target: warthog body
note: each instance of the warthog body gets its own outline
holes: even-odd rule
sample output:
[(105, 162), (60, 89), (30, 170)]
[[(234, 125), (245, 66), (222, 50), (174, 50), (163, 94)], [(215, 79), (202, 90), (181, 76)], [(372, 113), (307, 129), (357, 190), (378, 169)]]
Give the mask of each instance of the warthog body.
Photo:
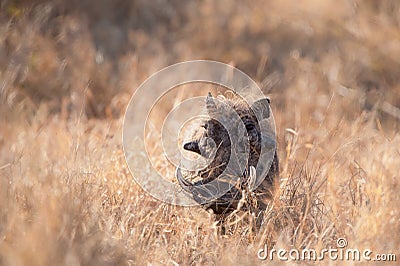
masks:
[[(255, 114), (259, 114), (259, 119), (270, 118), (269, 99), (264, 98), (255, 102), (251, 107), (243, 99), (227, 99), (221, 95), (214, 99), (209, 92), (206, 101), (207, 112), (210, 117), (195, 133), (192, 141), (184, 144), (184, 149), (197, 153), (206, 158), (211, 158), (207, 167), (196, 172), (196, 174), (202, 180), (192, 183), (184, 178), (180, 168), (177, 169), (177, 178), (181, 187), (193, 195), (193, 198), (207, 209), (211, 209), (217, 214), (228, 214), (237, 209), (251, 209), (258, 215), (266, 208), (266, 202), (271, 198), (274, 179), (279, 175), (278, 158), (276, 152), (276, 142), (274, 134), (266, 136), (261, 131), (260, 123)], [(226, 182), (214, 183), (212, 187), (206, 186), (222, 176), (227, 168), (228, 162), (234, 158), (232, 151), (245, 152), (247, 148), (245, 160), (241, 168), (236, 168), (237, 177), (232, 179), (231, 186), (226, 193), (213, 198), (214, 187)], [(270, 167), (264, 176), (260, 176), (262, 180), (256, 188), (250, 189), (255, 182), (256, 168), (258, 163), (265, 163), (259, 159), (263, 141), (269, 141), (273, 147), (269, 161)], [(252, 195), (251, 198), (245, 195)]]

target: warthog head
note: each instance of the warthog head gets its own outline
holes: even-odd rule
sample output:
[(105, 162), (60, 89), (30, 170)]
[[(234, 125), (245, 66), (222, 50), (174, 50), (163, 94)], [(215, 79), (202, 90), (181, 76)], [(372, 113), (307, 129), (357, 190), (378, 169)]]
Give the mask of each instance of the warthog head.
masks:
[[(193, 195), (194, 199), (208, 209), (212, 209), (217, 214), (226, 214), (236, 209), (242, 197), (244, 190), (249, 188), (249, 183), (255, 184), (255, 170), (260, 160), (262, 141), (269, 141), (273, 148), (269, 171), (265, 173), (259, 186), (253, 191), (258, 201), (270, 197), (274, 178), (278, 173), (278, 160), (275, 149), (276, 145), (275, 136), (265, 136), (261, 131), (260, 121), (270, 117), (269, 99), (265, 98), (258, 100), (250, 106), (243, 99), (227, 99), (221, 95), (214, 99), (210, 92), (206, 100), (206, 109), (210, 119), (206, 120), (194, 135), (194, 139), (183, 145), (184, 149), (198, 154), (211, 161), (206, 167), (197, 171), (196, 175), (202, 179), (194, 183), (190, 182), (183, 177), (181, 169), (177, 168), (176, 176), (181, 187)], [(216, 190), (225, 188), (229, 185), (225, 193), (214, 198)], [(226, 174), (228, 165), (233, 169)], [(239, 158), (241, 154), (245, 154), (244, 160)], [(257, 207), (264, 206), (261, 201)], [(229, 176), (230, 178), (221, 178), (221, 176)], [(215, 184), (214, 180), (221, 180)], [(256, 113), (259, 115), (257, 120)]]

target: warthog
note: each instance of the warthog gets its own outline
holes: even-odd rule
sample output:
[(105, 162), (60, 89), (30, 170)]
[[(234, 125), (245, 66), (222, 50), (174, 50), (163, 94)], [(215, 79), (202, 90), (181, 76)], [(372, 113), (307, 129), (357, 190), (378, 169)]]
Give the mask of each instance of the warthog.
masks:
[[(261, 127), (256, 117), (255, 113), (259, 114), (259, 119), (270, 118), (269, 99), (264, 98), (255, 102), (251, 107), (243, 100), (238, 98), (228, 99), (222, 96), (215, 98), (209, 93), (206, 99), (206, 109), (210, 118), (202, 124), (202, 128), (197, 129), (193, 140), (184, 144), (184, 149), (198, 154), (206, 158), (210, 158), (210, 163), (204, 168), (195, 173), (201, 180), (193, 183), (183, 177), (182, 171), (178, 166), (176, 176), (181, 187), (192, 195), (195, 200), (207, 209), (212, 209), (215, 214), (226, 215), (237, 209), (251, 209), (258, 217), (266, 207), (267, 200), (271, 198), (274, 179), (279, 175), (275, 136), (262, 133)], [(254, 189), (250, 188), (255, 183), (256, 169), (259, 160), (262, 166), (264, 162), (260, 160), (261, 145), (262, 141), (267, 141), (273, 147), (270, 151), (270, 167), (261, 178), (262, 182)], [(231, 159), (238, 157), (232, 156), (232, 151), (244, 152), (247, 146), (247, 156), (241, 167), (235, 167), (236, 160), (232, 165), (237, 177), (230, 178), (231, 183), (222, 177)], [(214, 196), (218, 188), (226, 188), (226, 182), (231, 184), (223, 195)], [(215, 184), (214, 180), (221, 180)], [(232, 176), (232, 171), (227, 174)], [(251, 198), (245, 195), (252, 195)]]

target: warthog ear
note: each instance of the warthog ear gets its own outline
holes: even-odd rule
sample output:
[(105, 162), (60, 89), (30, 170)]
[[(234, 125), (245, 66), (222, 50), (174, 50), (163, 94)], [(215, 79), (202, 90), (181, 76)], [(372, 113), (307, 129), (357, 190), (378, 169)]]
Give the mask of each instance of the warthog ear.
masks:
[(212, 117), (216, 115), (217, 115), (218, 111), (217, 105), (216, 104), (211, 93), (209, 92), (206, 99), (206, 107), (208, 114)]
[(269, 118), (270, 114), (269, 103), (270, 105), (270, 99), (268, 98), (263, 98), (253, 103), (252, 108), (253, 112), (260, 115), (259, 119), (264, 119)]

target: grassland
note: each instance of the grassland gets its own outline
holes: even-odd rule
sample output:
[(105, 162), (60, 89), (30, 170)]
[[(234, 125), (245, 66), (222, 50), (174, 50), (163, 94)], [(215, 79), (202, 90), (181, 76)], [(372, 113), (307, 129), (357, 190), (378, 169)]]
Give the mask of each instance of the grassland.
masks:
[[(44, 1), (5, 1), (0, 3), (0, 265), (244, 265), (268, 263), (257, 259), (257, 251), (265, 245), (271, 248), (324, 248), (335, 245), (338, 238), (346, 238), (349, 248), (370, 249), (375, 253), (395, 253), (400, 261), (400, 192), (400, 108), (400, 4), (396, 1), (323, 1), (307, 0), (297, 4), (291, 1), (184, 1)], [(221, 234), (213, 216), (199, 207), (185, 208), (164, 204), (147, 195), (134, 181), (125, 163), (121, 138), (123, 115), (132, 93), (148, 76), (167, 65), (190, 59), (211, 59), (233, 64), (256, 80), (271, 99), (276, 122), (281, 172), (274, 199), (265, 214), (267, 218), (259, 233), (253, 232), (248, 213), (238, 213), (230, 218), (226, 234)], [(168, 175), (173, 175), (174, 169), (160, 157), (158, 166)]]

